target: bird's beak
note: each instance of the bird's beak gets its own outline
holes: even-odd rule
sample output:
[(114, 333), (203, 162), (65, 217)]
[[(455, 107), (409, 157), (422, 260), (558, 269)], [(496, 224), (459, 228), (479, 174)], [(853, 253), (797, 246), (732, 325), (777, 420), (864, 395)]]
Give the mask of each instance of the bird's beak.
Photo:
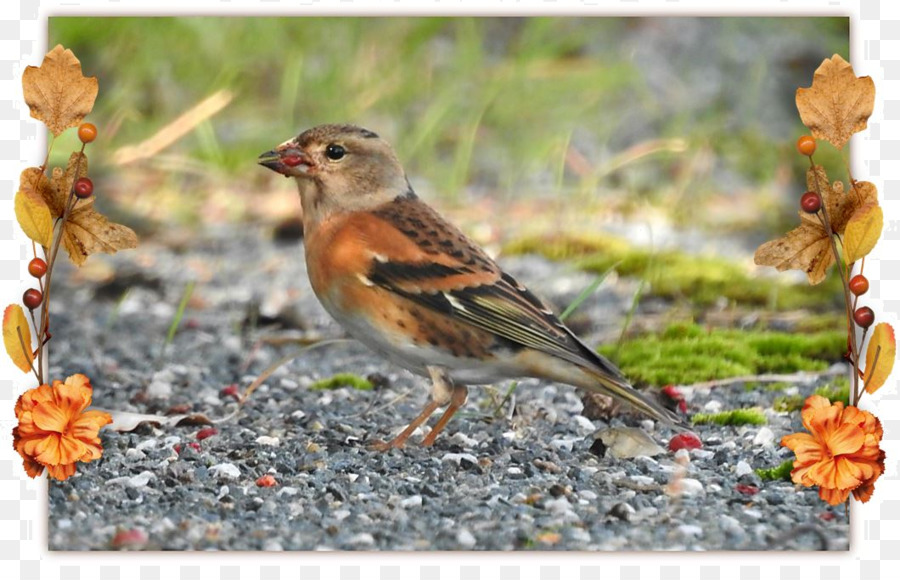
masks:
[(296, 148), (285, 144), (265, 153), (261, 154), (258, 159), (258, 164), (268, 168), (287, 177), (295, 177), (305, 175), (313, 164), (307, 154)]

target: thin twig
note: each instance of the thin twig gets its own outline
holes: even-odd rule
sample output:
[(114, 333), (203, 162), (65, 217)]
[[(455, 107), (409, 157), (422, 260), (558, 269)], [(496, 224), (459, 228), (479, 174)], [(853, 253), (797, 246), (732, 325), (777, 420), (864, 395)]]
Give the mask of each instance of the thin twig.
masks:
[(844, 374), (846, 370), (834, 368), (819, 372), (811, 372), (803, 371), (798, 373), (786, 374), (772, 374), (750, 375), (713, 380), (686, 385), (687, 388), (706, 389), (727, 386), (754, 381), (757, 382), (772, 382), (801, 383), (822, 377), (835, 376)]
[(61, 219), (61, 225), (53, 244), (49, 257), (43, 296), (40, 329), (35, 329), (38, 333), (40, 346), (38, 354), (39, 383), (43, 384), (44, 335), (49, 334), (49, 303), (52, 275), (60, 244), (64, 234), (68, 219), (74, 207), (73, 199), (76, 199), (74, 193), (74, 186), (79, 174), (86, 144), (83, 143), (74, 169), (72, 182), (64, 213)]
[[(851, 352), (855, 369), (851, 392), (855, 395), (859, 387), (858, 373), (859, 369), (859, 350), (857, 345), (855, 329), (852, 316), (850, 294), (848, 277), (841, 266), (842, 258), (838, 250), (834, 232), (827, 209), (827, 205), (822, 195), (822, 188), (819, 182), (819, 177), (811, 154), (809, 158), (815, 182), (816, 192), (823, 201), (821, 209), (832, 250), (843, 286), (848, 327), (848, 335), (850, 339)], [(856, 399), (850, 401), (851, 405), (856, 405)], [(848, 273), (851, 268), (848, 264)]]

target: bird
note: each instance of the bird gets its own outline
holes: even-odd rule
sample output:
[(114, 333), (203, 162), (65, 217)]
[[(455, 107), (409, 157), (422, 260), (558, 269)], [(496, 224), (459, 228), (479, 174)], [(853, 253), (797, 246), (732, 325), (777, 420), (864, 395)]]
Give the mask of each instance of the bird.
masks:
[(322, 306), (347, 333), (393, 363), (431, 380), (430, 399), (419, 414), (389, 442), (376, 442), (375, 449), (402, 448), (409, 437), (441, 407), (447, 407), (420, 444), (429, 448), (467, 398), (469, 385), (490, 384), (506, 378), (530, 377), (564, 383), (622, 401), (652, 418), (676, 427), (681, 424), (678, 416), (632, 387), (619, 369), (576, 336), (544, 301), (503, 270), (485, 251), (416, 195), (392, 146), (375, 132), (350, 124), (324, 124), (309, 129), (259, 156), (258, 164), (296, 181), (301, 202), (306, 265), (311, 286)]

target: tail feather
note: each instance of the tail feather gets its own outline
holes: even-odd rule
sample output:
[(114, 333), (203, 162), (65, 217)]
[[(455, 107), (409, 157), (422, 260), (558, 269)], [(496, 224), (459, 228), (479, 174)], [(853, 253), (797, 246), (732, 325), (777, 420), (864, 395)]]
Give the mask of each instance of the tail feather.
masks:
[(614, 365), (606, 359), (594, 353), (600, 364), (594, 364), (595, 360), (585, 360), (583, 364), (576, 365), (571, 362), (546, 354), (535, 364), (530, 365), (535, 376), (565, 383), (581, 388), (587, 391), (609, 396), (630, 406), (654, 419), (678, 429), (689, 428), (679, 416), (634, 388)]

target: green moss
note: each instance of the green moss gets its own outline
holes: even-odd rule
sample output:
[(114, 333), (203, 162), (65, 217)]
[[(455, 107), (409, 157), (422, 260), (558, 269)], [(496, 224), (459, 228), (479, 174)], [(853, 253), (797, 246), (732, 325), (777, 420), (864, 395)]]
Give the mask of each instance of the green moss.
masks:
[(849, 380), (845, 377), (838, 377), (833, 383), (819, 387), (815, 390), (815, 394), (823, 396), (833, 403), (840, 401), (849, 406), (849, 401), (850, 385)]
[(780, 412), (793, 412), (802, 409), (805, 399), (799, 395), (787, 395), (776, 397), (773, 402), (773, 410)]
[(687, 299), (699, 306), (713, 304), (722, 297), (734, 303), (778, 309), (813, 308), (825, 308), (838, 304), (840, 295), (839, 281), (836, 276), (829, 276), (823, 284), (811, 287), (806, 284), (786, 284), (775, 278), (752, 277), (742, 265), (719, 257), (695, 255), (669, 250), (654, 253), (646, 249), (633, 247), (620, 238), (602, 235), (554, 235), (525, 238), (506, 245), (503, 253), (512, 254), (536, 253), (556, 261), (572, 261), (583, 270), (602, 273), (614, 266), (620, 275), (644, 278), (649, 282), (648, 294), (671, 299)]
[(761, 409), (755, 408), (748, 408), (746, 409), (735, 409), (711, 414), (697, 413), (691, 417), (692, 423), (697, 424), (740, 425), (761, 425), (766, 424), (767, 420)]
[(754, 471), (763, 481), (786, 480), (790, 481), (790, 474), (793, 468), (793, 460), (790, 459), (775, 467), (769, 468), (759, 468)]
[(350, 387), (359, 390), (373, 390), (373, 384), (365, 378), (351, 373), (339, 373), (329, 378), (319, 380), (310, 385), (310, 389), (315, 390), (328, 390), (346, 387)]
[(660, 386), (668, 384), (688, 384), (736, 376), (825, 370), (832, 362), (840, 360), (846, 345), (846, 333), (838, 331), (803, 334), (791, 334), (773, 331), (726, 329), (706, 329), (695, 324), (671, 325), (660, 334), (640, 336), (623, 342), (620, 347), (612, 344), (601, 346), (598, 352), (613, 359), (632, 382)]

